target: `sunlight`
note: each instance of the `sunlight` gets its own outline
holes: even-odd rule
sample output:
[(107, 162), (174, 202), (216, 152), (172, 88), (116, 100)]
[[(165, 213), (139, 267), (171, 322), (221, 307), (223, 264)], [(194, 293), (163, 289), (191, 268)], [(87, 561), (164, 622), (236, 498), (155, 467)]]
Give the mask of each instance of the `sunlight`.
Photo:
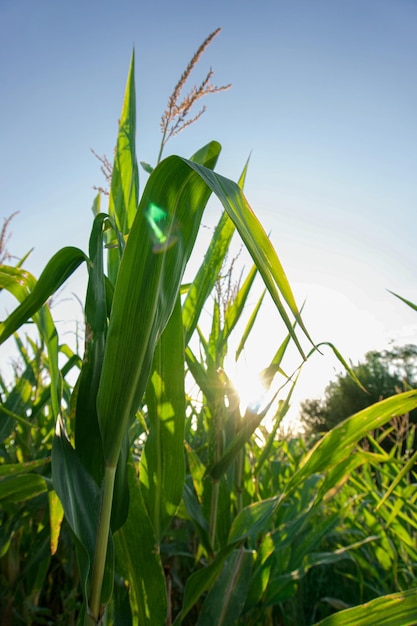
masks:
[(240, 409), (241, 415), (244, 415), (247, 408), (253, 411), (260, 411), (266, 404), (269, 393), (260, 379), (259, 372), (244, 364), (234, 362), (227, 366), (227, 372), (230, 379), (240, 398)]

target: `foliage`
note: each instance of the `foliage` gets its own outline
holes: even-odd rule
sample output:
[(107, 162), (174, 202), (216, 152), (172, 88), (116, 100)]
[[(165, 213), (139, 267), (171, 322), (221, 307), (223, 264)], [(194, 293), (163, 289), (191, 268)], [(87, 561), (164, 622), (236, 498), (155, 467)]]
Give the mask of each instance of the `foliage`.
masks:
[(337, 375), (336, 380), (329, 383), (325, 390), (323, 399), (305, 400), (301, 405), (300, 418), (308, 433), (319, 433), (327, 431), (351, 415), (378, 401), (415, 386), (417, 382), (417, 345), (405, 345), (378, 352), (374, 351), (366, 353), (364, 360), (351, 368), (353, 372), (364, 387), (359, 386), (349, 373), (345, 372)]
[[(0, 325), (0, 343), (14, 337), (22, 364), (9, 384), (1, 379), (0, 434), (0, 560), (2, 621), (5, 625), (32, 624), (196, 625), (231, 624), (303, 626), (324, 618), (348, 604), (356, 605), (352, 619), (368, 624), (401, 618), (404, 624), (415, 622), (417, 609), (408, 590), (416, 587), (416, 490), (411, 469), (415, 459), (408, 441), (385, 453), (378, 438), (370, 437), (367, 451), (357, 445), (370, 431), (417, 407), (417, 391), (408, 390), (362, 410), (328, 432), (308, 451), (301, 440), (278, 440), (277, 431), (290, 403), (295, 382), (286, 376), (285, 358), (290, 347), (297, 349), (302, 363), (310, 340), (279, 259), (243, 193), (246, 165), (237, 184), (213, 172), (221, 147), (213, 141), (187, 160), (174, 155), (144, 169), (150, 174), (141, 196), (135, 146), (134, 60), (132, 56), (110, 182), (108, 214), (101, 211), (100, 196), (96, 198), (88, 253), (69, 247), (55, 253), (38, 280), (18, 265), (0, 266), (0, 285), (20, 302)], [(264, 367), (265, 401), (241, 414), (239, 399), (226, 371), (225, 360), (258, 276), (275, 304), (283, 329), (274, 357)], [(84, 263), (87, 268), (85, 352), (82, 359), (60, 342), (47, 300)], [(223, 209), (208, 248), (193, 281), (183, 284), (183, 277), (210, 193), (218, 197)], [(225, 262), (234, 234), (238, 234), (254, 262), (234, 287), (224, 286)], [(263, 299), (261, 293), (239, 339), (236, 359), (244, 351)], [(312, 583), (313, 578), (338, 582), (331, 597)], [(21, 327), (32, 319), (38, 337), (22, 340)], [(270, 432), (262, 423), (267, 412), (275, 417)], [(209, 307), (212, 314), (208, 328), (203, 319)], [(77, 371), (76, 385), (70, 383), (70, 371)], [(343, 624), (343, 612), (329, 618)], [(366, 621), (370, 609), (373, 622)]]

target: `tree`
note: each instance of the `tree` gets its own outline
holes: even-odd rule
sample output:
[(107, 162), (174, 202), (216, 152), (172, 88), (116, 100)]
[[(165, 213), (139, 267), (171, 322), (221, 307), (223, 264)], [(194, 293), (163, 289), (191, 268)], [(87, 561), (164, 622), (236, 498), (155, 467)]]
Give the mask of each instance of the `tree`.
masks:
[[(366, 392), (360, 387), (348, 373), (337, 374), (336, 380), (330, 382), (326, 388), (322, 399), (308, 399), (301, 403), (300, 418), (305, 428), (307, 434), (326, 432), (348, 417), (372, 404), (416, 385), (417, 381), (417, 345), (408, 344), (404, 346), (396, 346), (390, 349), (379, 352), (373, 351), (367, 353), (363, 361), (352, 367), (354, 373), (366, 390)], [(417, 421), (416, 416), (412, 414), (413, 421)]]

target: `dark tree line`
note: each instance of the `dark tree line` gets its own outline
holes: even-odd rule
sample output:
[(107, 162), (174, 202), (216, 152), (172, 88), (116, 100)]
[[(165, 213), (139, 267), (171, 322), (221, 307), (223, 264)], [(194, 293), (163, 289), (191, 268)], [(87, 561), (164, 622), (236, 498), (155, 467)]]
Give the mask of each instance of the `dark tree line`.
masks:
[[(323, 399), (307, 399), (301, 404), (300, 415), (307, 435), (326, 432), (351, 415), (383, 399), (400, 392), (417, 386), (417, 345), (398, 346), (379, 352), (373, 351), (366, 354), (363, 361), (352, 367), (355, 374), (367, 391), (363, 391), (347, 372), (338, 374), (335, 380), (330, 382), (325, 390)], [(417, 411), (413, 411), (410, 417), (413, 422), (417, 422)]]

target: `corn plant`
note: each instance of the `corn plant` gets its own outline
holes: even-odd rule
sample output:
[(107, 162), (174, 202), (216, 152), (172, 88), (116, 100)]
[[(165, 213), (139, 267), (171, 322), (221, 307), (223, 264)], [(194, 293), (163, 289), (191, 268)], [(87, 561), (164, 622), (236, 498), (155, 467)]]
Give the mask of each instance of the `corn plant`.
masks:
[[(27, 294), (17, 293), (21, 303), (1, 325), (1, 341), (5, 340), (28, 319), (47, 312), (46, 301), (83, 262), (87, 264), (89, 279), (85, 305), (86, 325), (86, 346), (81, 372), (70, 403), (76, 408), (74, 421), (65, 420), (61, 410), (62, 378), (57, 366), (58, 352), (56, 332), (53, 327), (41, 330), (46, 335), (51, 385), (51, 406), (57, 427), (52, 450), (52, 479), (74, 539), (84, 598), (82, 614), (85, 624), (100, 623), (106, 606), (113, 596), (115, 564), (130, 540), (125, 529), (132, 525), (129, 514), (141, 519), (140, 551), (154, 564), (155, 578), (142, 572), (131, 572), (137, 581), (137, 596), (134, 601), (143, 620), (158, 624), (166, 616), (165, 581), (159, 559), (153, 548), (160, 540), (166, 526), (181, 501), (184, 481), (183, 439), (184, 424), (183, 357), (183, 329), (179, 291), (183, 274), (194, 244), (203, 212), (211, 193), (215, 193), (238, 230), (300, 350), (301, 346), (281, 301), (282, 296), (292, 315), (303, 325), (290, 288), (274, 250), (237, 184), (212, 172), (220, 151), (219, 143), (213, 142), (198, 152), (189, 160), (173, 156), (161, 161), (152, 172), (140, 199), (138, 192), (138, 173), (135, 152), (135, 111), (134, 62), (132, 58), (120, 124), (110, 192), (109, 214), (101, 213), (97, 199), (88, 255), (75, 248), (64, 248), (54, 255), (37, 282), (28, 281)], [(149, 381), (149, 430), (140, 463), (140, 483), (129, 480), (129, 435)], [(17, 292), (19, 283), (14, 279), (12, 268), (6, 268), (3, 286)], [(104, 271), (103, 248), (108, 245), (108, 273)], [(171, 372), (179, 372), (175, 381)]]

